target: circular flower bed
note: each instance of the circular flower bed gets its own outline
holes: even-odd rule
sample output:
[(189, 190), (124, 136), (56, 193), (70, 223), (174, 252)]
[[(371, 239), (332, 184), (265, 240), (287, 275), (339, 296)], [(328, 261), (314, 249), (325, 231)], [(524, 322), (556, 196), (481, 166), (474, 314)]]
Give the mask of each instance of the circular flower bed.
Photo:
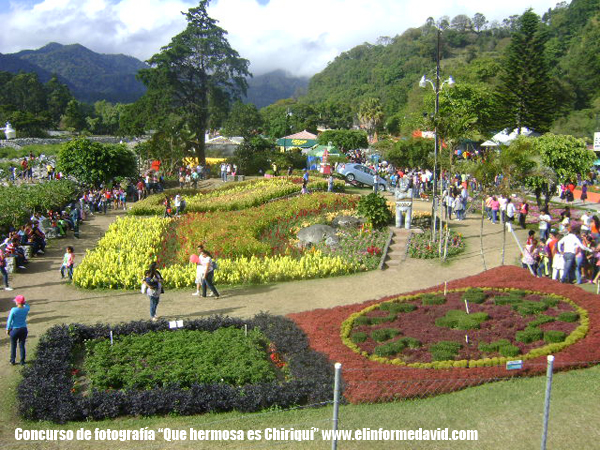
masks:
[[(476, 360), (477, 364), (459, 363), (459, 359), (436, 362), (437, 368), (433, 368), (433, 361), (422, 368), (409, 365), (386, 364), (364, 356), (350, 348), (342, 339), (342, 325), (351, 315), (360, 313), (368, 307), (397, 299), (395, 295), (383, 299), (289, 315), (308, 335), (311, 347), (326, 354), (331, 361), (342, 363), (342, 375), (345, 385), (344, 395), (351, 403), (385, 401), (403, 398), (421, 397), (450, 392), (505, 378), (543, 374), (546, 370), (546, 357), (541, 353), (536, 356), (529, 351), (528, 358), (523, 358), (523, 369), (508, 370), (503, 363), (508, 359), (519, 359), (511, 357), (495, 356), (499, 351), (488, 348), (487, 357)], [(538, 294), (529, 294), (525, 296), (550, 296), (557, 295), (568, 299), (587, 312), (587, 319), (579, 309), (553, 313), (576, 312), (580, 313), (582, 325), (588, 325), (587, 333), (578, 340), (573, 336), (566, 338), (572, 344), (562, 348), (552, 347), (551, 351), (555, 355), (554, 370), (563, 370), (590, 366), (600, 361), (600, 303), (596, 295), (582, 290), (576, 286), (563, 284), (544, 278), (534, 278), (524, 269), (513, 266), (503, 266), (469, 277), (448, 283), (448, 289), (455, 290), (477, 287), (482, 289), (499, 292), (508, 288), (534, 291)], [(439, 293), (439, 286), (407, 294), (421, 297), (425, 293)], [(412, 337), (407, 334), (403, 336), (397, 335), (396, 340), (405, 337)], [(543, 315), (550, 315), (549, 311), (543, 311)], [(542, 324), (541, 330), (547, 326)], [(493, 341), (485, 343), (491, 345)]]
[(343, 323), (341, 335), (345, 344), (354, 351), (374, 361), (421, 368), (472, 367), (482, 366), (486, 363), (484, 358), (496, 358), (496, 364), (504, 364), (508, 358), (529, 359), (559, 351), (585, 336), (588, 328), (587, 312), (564, 297), (537, 292), (516, 290), (478, 289), (452, 290), (445, 295), (441, 292), (403, 296), (368, 307), (352, 315)]

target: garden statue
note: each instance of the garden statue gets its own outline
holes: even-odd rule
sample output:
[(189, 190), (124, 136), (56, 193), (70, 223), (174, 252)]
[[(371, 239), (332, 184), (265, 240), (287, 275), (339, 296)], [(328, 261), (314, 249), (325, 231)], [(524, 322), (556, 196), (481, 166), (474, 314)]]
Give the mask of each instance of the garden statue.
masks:
[(16, 136), (16, 132), (12, 127), (10, 123), (11, 122), (6, 122), (6, 124), (4, 128), (0, 128), (0, 130), (3, 130), (7, 139), (14, 139)]
[(410, 229), (412, 217), (413, 194), (412, 181), (407, 177), (403, 177), (398, 180), (398, 184), (395, 191), (396, 205), (396, 228), (402, 228), (403, 224), (405, 229)]

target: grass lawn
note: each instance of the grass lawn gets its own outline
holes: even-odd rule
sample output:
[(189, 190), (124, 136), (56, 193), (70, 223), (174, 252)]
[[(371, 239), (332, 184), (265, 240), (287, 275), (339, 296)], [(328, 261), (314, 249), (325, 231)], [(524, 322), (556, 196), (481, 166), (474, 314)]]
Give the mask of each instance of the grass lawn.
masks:
[[(378, 429), (422, 429), (478, 430), (479, 440), (474, 442), (415, 442), (405, 445), (394, 442), (375, 441), (363, 442), (340, 442), (339, 449), (394, 449), (398, 448), (425, 449), (528, 449), (540, 447), (545, 385), (545, 377), (535, 377), (488, 384), (453, 393), (426, 399), (377, 404), (345, 405), (340, 408), (338, 429), (353, 430), (365, 428)], [(46, 422), (30, 423), (21, 421), (7, 411), (14, 411), (13, 395), (4, 395), (1, 399), (3, 431), (0, 443), (5, 448), (70, 448), (85, 449), (100, 448), (98, 442), (61, 442), (60, 447), (51, 443), (40, 446), (16, 443), (13, 438), (14, 428), (35, 429), (103, 429), (138, 429), (146, 427), (155, 431), (159, 428), (209, 430), (263, 430), (267, 428), (306, 429), (313, 427), (325, 429), (331, 428), (332, 406), (316, 409), (284, 411), (274, 410), (253, 414), (230, 413), (183, 417), (128, 418), (98, 422), (76, 422), (62, 426)], [(590, 389), (600, 383), (600, 366), (554, 375), (548, 439), (549, 448), (562, 449), (566, 448), (581, 449), (596, 448), (600, 434), (597, 425), (600, 420), (600, 388)], [(164, 443), (162, 433), (157, 433), (157, 442), (118, 442), (114, 448), (124, 449), (133, 448), (263, 448), (273, 446), (277, 441), (190, 441)], [(319, 431), (315, 441), (299, 442), (295, 441), (279, 442), (281, 448), (306, 449), (322, 449), (330, 445), (322, 442)], [(15, 374), (9, 385), (14, 386), (18, 378)]]

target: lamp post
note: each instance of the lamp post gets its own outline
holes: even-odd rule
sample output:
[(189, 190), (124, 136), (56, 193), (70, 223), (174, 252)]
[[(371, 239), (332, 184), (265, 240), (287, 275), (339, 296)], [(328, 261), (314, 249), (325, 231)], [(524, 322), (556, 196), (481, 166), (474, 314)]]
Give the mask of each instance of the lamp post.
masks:
[(284, 153), (288, 152), (287, 151), (287, 140), (286, 138), (288, 130), (288, 120), (292, 115), (292, 113), (288, 107), (286, 111), (285, 121), (285, 125), (284, 144)]
[(432, 217), (433, 222), (432, 227), (432, 239), (435, 240), (436, 228), (436, 218), (435, 213), (438, 199), (437, 198), (437, 183), (438, 179), (437, 172), (437, 160), (439, 148), (439, 145), (437, 129), (437, 116), (439, 112), (439, 95), (445, 84), (449, 87), (453, 87), (455, 83), (453, 78), (450, 76), (440, 84), (440, 59), (441, 61), (440, 49), (441, 29), (437, 27), (437, 41), (436, 64), (436, 72), (435, 83), (424, 75), (422, 77), (419, 82), (419, 86), (422, 88), (426, 88), (428, 82), (431, 86), (435, 94), (435, 100), (434, 119), (435, 123), (434, 136), (434, 156), (433, 179)]

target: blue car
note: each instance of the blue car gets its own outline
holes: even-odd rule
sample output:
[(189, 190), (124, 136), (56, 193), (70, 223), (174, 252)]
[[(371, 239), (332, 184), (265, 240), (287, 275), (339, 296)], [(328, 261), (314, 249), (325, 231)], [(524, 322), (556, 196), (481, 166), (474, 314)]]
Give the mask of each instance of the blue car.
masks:
[(344, 164), (339, 164), (336, 171), (340, 174), (345, 177), (346, 180), (351, 183), (356, 182), (373, 187), (377, 182), (378, 190), (388, 190), (388, 181), (378, 175), (375, 182), (375, 172), (371, 169), (361, 164), (351, 163), (342, 163)]

